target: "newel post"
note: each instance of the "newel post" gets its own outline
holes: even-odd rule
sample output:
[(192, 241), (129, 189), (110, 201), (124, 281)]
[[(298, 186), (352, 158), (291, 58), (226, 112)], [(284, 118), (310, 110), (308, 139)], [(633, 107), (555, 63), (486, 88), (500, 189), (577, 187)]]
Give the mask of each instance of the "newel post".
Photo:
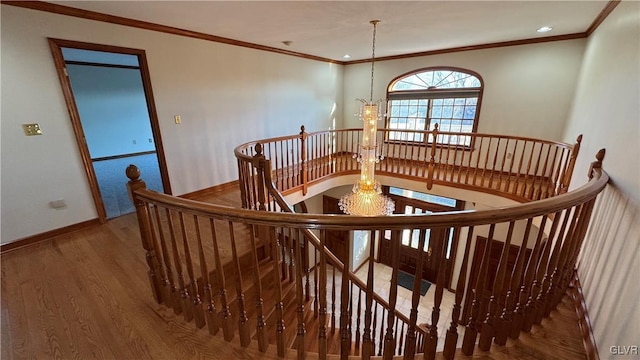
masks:
[(258, 195), (258, 199), (257, 209), (262, 211), (266, 210), (266, 205), (265, 180), (265, 157), (263, 153), (263, 149), (261, 144), (257, 143), (255, 146), (255, 152), (253, 165), (257, 170), (257, 175), (258, 179), (257, 184)]
[(302, 184), (302, 189), (303, 195), (306, 195), (308, 190), (307, 185), (307, 166), (306, 159), (307, 153), (306, 149), (307, 138), (308, 134), (305, 132), (305, 128), (303, 124), (300, 133), (300, 180)]
[(137, 198), (134, 193), (137, 190), (142, 190), (146, 189), (146, 185), (144, 181), (140, 180), (140, 170), (135, 165), (131, 164), (126, 169), (126, 175), (129, 179), (127, 186), (130, 197), (136, 209), (137, 219), (141, 237), (142, 245), (146, 252), (146, 260), (148, 267), (148, 274), (153, 296), (157, 303), (162, 303), (161, 290), (161, 280), (157, 275), (157, 270), (159, 266), (152, 243), (152, 238), (150, 221), (148, 209), (143, 201)]
[(566, 170), (566, 172), (563, 177), (560, 189), (560, 194), (565, 193), (568, 191), (574, 169), (577, 158), (580, 148), (583, 135), (581, 133), (577, 138), (572, 150), (571, 154)]
[(588, 178), (591, 179), (593, 178), (593, 173), (594, 169), (601, 169), (602, 167), (603, 160), (605, 156), (606, 150), (603, 148), (596, 153), (595, 158), (596, 156), (596, 161), (592, 162), (589, 169), (588, 174)]
[(436, 146), (438, 133), (438, 123), (434, 124), (434, 128), (431, 133), (432, 137), (430, 159), (428, 166), (427, 179), (427, 189), (432, 189), (433, 184), (433, 180), (435, 165)]

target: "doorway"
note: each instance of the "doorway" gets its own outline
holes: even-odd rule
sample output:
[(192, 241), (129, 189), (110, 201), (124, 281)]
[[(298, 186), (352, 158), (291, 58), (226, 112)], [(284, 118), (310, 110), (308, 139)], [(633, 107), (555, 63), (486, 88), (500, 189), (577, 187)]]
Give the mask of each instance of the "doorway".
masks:
[(134, 164), (141, 169), (142, 177), (149, 189), (167, 193), (171, 192), (151, 86), (144, 50), (132, 49), (54, 39), (49, 39), (50, 45), (87, 176), (99, 219), (103, 222), (109, 219), (135, 211), (127, 193), (124, 171), (129, 164)]
[[(421, 273), (423, 279), (435, 284), (440, 269), (445, 268), (445, 284), (449, 284), (452, 269), (453, 257), (457, 245), (458, 235), (454, 228), (435, 228), (433, 229), (406, 229), (399, 231), (386, 230), (379, 244), (378, 261), (392, 267), (392, 245), (396, 240), (400, 243), (399, 258), (399, 269), (410, 274)], [(460, 210), (465, 204), (461, 201), (449, 198), (392, 187), (384, 188), (390, 197), (395, 201), (395, 214), (428, 214), (438, 212)], [(422, 270), (417, 268), (418, 261), (421, 254), (423, 258)], [(422, 249), (418, 249), (421, 239), (424, 244)]]

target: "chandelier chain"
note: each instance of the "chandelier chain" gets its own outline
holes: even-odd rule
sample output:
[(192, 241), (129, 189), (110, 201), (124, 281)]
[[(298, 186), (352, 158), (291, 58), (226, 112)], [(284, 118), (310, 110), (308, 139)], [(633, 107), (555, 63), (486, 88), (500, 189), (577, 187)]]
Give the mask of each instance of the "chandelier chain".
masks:
[(374, 77), (374, 68), (375, 56), (376, 34), (377, 24), (381, 21), (379, 20), (373, 20), (369, 22), (374, 25), (373, 26), (373, 35), (372, 48), (371, 69), (371, 76), (370, 97), (370, 102), (374, 101), (373, 100)]

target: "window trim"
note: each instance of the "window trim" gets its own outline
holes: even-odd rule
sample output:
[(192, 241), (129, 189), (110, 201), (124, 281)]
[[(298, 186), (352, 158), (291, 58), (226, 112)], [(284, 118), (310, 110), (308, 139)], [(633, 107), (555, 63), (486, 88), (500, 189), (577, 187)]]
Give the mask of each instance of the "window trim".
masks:
[[(417, 99), (421, 95), (420, 99), (424, 99), (457, 98), (464, 98), (477, 97), (477, 103), (471, 133), (477, 132), (484, 89), (484, 80), (477, 72), (463, 68), (447, 66), (433, 66), (409, 71), (394, 78), (390, 81), (387, 87), (386, 97), (387, 103), (387, 113), (385, 117), (385, 129), (388, 130), (384, 141), (388, 143), (399, 141), (390, 139), (388, 137), (389, 132), (396, 129), (390, 129), (389, 125), (391, 116), (390, 106), (391, 100), (400, 100)], [(407, 90), (394, 91), (390, 90), (395, 83), (402, 79), (412, 75), (431, 71), (454, 71), (470, 75), (476, 77), (480, 83), (480, 87), (431, 89)], [(432, 143), (428, 141), (428, 137), (424, 137), (423, 141), (401, 141), (405, 143), (428, 145)], [(473, 140), (469, 146), (461, 145), (456, 145), (464, 149), (468, 149), (473, 147)], [(448, 146), (448, 144), (440, 144), (436, 142), (436, 146)], [(445, 94), (444, 98), (441, 94)]]

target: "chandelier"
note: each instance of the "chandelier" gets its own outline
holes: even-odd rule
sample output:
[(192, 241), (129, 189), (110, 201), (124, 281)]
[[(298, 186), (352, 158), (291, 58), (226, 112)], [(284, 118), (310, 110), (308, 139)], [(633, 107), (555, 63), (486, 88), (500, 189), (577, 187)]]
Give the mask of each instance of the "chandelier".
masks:
[(373, 101), (374, 68), (376, 28), (380, 20), (372, 20), (373, 30), (370, 97), (369, 101), (358, 99), (360, 109), (356, 115), (363, 121), (363, 137), (359, 149), (359, 153), (353, 155), (361, 165), (361, 172), (359, 181), (353, 187), (352, 192), (345, 195), (339, 200), (339, 207), (345, 213), (351, 215), (365, 216), (388, 215), (392, 214), (395, 208), (394, 201), (382, 194), (381, 184), (374, 177), (376, 164), (384, 157), (378, 151), (379, 147), (376, 142), (377, 136), (377, 122), (385, 117), (383, 113), (385, 105), (383, 100)]

